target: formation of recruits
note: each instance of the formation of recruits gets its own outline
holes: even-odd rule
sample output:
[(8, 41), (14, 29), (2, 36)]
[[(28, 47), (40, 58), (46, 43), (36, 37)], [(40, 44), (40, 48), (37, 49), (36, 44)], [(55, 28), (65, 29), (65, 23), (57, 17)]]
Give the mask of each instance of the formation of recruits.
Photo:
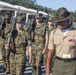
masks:
[[(44, 58), (44, 62), (46, 71), (46, 75), (50, 75), (51, 68), (52, 64), (52, 58), (54, 58), (54, 66), (53, 75), (76, 75), (76, 30), (73, 26), (71, 22), (72, 22), (72, 17), (73, 13), (68, 11), (66, 8), (62, 7), (58, 9), (55, 17), (51, 18), (49, 16), (48, 24), (43, 23), (42, 15), (40, 14), (36, 14), (36, 21), (34, 29), (33, 27), (28, 28), (25, 24), (25, 14), (24, 16), (22, 15), (21, 17), (21, 15), (17, 17), (16, 28), (14, 30), (10, 45), (9, 47), (8, 45), (8, 41), (10, 36), (10, 32), (12, 27), (11, 23), (8, 23), (8, 18), (4, 17), (2, 19), (2, 26), (0, 30), (0, 48), (4, 64), (4, 67), (3, 72), (7, 74), (16, 75), (24, 75), (26, 59), (26, 48), (28, 45), (29, 55), (29, 61), (28, 61), (31, 66), (32, 70), (32, 75), (42, 75), (41, 70), (41, 61), (43, 56)], [(53, 25), (54, 22), (56, 26)], [(31, 30), (31, 33), (28, 32)]]
[[(42, 55), (43, 54), (44, 54), (47, 46), (48, 40), (48, 29), (50, 34), (50, 31), (54, 29), (53, 25), (52, 27), (53, 24), (51, 20), (51, 18), (49, 18), (48, 24), (46, 27), (45, 23), (42, 23), (42, 14), (36, 14), (36, 25), (37, 23), (35, 30), (34, 28), (34, 33), (32, 29), (31, 33), (31, 37), (30, 34), (28, 32), (28, 28), (25, 24), (24, 26), (25, 19), (25, 15), (21, 15), (17, 17), (16, 29), (14, 30), (12, 40), (10, 46), (10, 47), (9, 49), (7, 42), (8, 44), (8, 40), (10, 36), (11, 27), (12, 27), (11, 23), (8, 23), (8, 17), (9, 19), (8, 15), (5, 15), (5, 17), (2, 17), (2, 25), (0, 33), (1, 43), (0, 42), (1, 48), (1, 52), (4, 64), (4, 67), (3, 72), (7, 74), (11, 73), (9, 74), (14, 75), (23, 75), (25, 70), (26, 56), (26, 48), (28, 45), (29, 49), (29, 63), (31, 64), (32, 70), (33, 71), (32, 74), (35, 75), (39, 73), (40, 74), (39, 75), (42, 73), (40, 72), (39, 72), (41, 67), (41, 63), (40, 63)], [(44, 47), (45, 43), (44, 45), (45, 39), (47, 40), (46, 43), (45, 49)], [(34, 50), (32, 54), (31, 49), (31, 45), (33, 46), (32, 49)], [(37, 66), (39, 69), (38, 68), (36, 72), (36, 70)], [(32, 56), (30, 55), (33, 54)], [(47, 27), (47, 31), (46, 29)], [(33, 37), (34, 35), (34, 39)], [(5, 28), (2, 28), (3, 27)], [(43, 49), (43, 52), (42, 51)], [(46, 55), (45, 56), (46, 58)]]

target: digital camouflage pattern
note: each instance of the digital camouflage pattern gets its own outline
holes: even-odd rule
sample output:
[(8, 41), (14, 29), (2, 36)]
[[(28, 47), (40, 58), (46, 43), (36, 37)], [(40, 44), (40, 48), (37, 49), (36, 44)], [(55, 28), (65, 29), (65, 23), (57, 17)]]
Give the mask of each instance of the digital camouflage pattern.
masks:
[(48, 26), (46, 27), (50, 36), (51, 30), (52, 32), (55, 28), (56, 27), (50, 26), (51, 27)]
[(32, 51), (32, 55), (33, 53), (32, 58), (32, 75), (41, 75), (41, 65), (42, 55), (42, 51), (44, 47), (45, 44), (44, 44), (46, 32), (46, 25), (41, 23), (40, 25), (36, 25), (34, 32), (34, 41), (32, 45), (33, 46)]
[(11, 24), (6, 24), (6, 27), (5, 28), (1, 30), (0, 34), (1, 38), (0, 36), (1, 41), (0, 44), (1, 52), (4, 64), (4, 68), (5, 70), (9, 70), (9, 53), (6, 49), (5, 51), (5, 45), (6, 45), (8, 41), (8, 37), (11, 29)]
[(25, 64), (26, 60), (25, 62), (26, 54), (26, 48), (29, 43), (30, 46), (30, 42), (28, 41), (30, 41), (30, 37), (27, 31), (28, 27), (26, 25), (25, 30), (23, 28), (22, 32), (18, 32), (17, 30), (15, 31), (16, 35), (16, 37), (14, 37), (13, 42), (13, 47), (15, 47), (11, 50), (10, 55), (10, 68), (11, 70), (10, 69), (11, 75), (24, 75), (25, 68)]

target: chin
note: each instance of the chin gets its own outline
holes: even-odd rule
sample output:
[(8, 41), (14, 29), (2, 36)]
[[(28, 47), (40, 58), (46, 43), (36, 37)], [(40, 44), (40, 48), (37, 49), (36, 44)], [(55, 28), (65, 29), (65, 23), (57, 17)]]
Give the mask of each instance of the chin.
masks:
[(58, 27), (60, 29), (64, 29), (62, 27)]

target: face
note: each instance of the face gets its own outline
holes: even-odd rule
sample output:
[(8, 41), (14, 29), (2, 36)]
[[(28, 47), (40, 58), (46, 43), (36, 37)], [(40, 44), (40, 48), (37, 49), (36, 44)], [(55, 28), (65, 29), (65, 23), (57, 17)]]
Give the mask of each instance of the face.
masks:
[(67, 20), (65, 20), (57, 23), (57, 28), (61, 29), (62, 30), (68, 29), (69, 27), (69, 19)]
[(9, 19), (5, 19), (5, 21), (8, 25), (10, 22), (10, 20)]
[(40, 18), (36, 18), (36, 23), (40, 23), (42, 19)]
[(48, 25), (52, 25), (54, 23), (52, 21), (48, 21)]
[(19, 29), (23, 29), (23, 26), (25, 26), (21, 23), (16, 23), (16, 28)]

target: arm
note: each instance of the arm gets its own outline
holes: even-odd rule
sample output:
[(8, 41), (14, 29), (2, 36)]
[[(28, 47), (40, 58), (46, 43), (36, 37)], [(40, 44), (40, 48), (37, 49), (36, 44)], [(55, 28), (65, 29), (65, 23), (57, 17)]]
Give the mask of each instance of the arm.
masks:
[(52, 57), (55, 50), (54, 39), (53, 30), (50, 34), (49, 38), (48, 49), (49, 49), (48, 52), (46, 64), (46, 75), (49, 75), (50, 71), (50, 67), (52, 67), (50, 65), (52, 61)]
[(12, 37), (11, 41), (10, 46), (7, 44), (5, 45), (5, 49), (8, 50), (15, 51), (15, 42), (14, 44), (15, 41)]
[[(16, 35), (17, 32), (16, 31), (13, 33), (13, 36), (12, 35), (11, 42), (10, 42), (10, 46), (8, 45), (8, 43), (5, 45), (5, 48), (7, 50), (15, 51), (15, 39), (17, 35)], [(7, 43), (9, 39), (10, 33), (9, 32), (7, 37), (8, 37)], [(15, 34), (14, 34), (15, 33)]]
[(30, 39), (28, 42), (28, 48), (29, 52), (28, 50), (29, 58), (29, 64), (31, 64), (32, 60), (32, 41)]
[(30, 33), (28, 31), (27, 35), (28, 45), (28, 51), (29, 49), (28, 54), (29, 60), (29, 64), (31, 64), (32, 58), (32, 39)]
[(46, 49), (48, 45), (49, 37), (48, 31), (48, 27), (46, 25), (44, 36), (45, 34), (45, 45), (43, 50), (42, 53), (43, 55), (46, 51)]
[(45, 45), (42, 53), (44, 54), (46, 51), (46, 50), (48, 43), (49, 38), (48, 37), (48, 32), (45, 36)]
[(31, 64), (32, 60), (32, 46), (29, 46), (29, 64)]
[(46, 65), (46, 75), (51, 75), (49, 74), (50, 72), (50, 66), (51, 68), (50, 63), (52, 63), (52, 58), (54, 51), (55, 50), (49, 50), (48, 53)]

